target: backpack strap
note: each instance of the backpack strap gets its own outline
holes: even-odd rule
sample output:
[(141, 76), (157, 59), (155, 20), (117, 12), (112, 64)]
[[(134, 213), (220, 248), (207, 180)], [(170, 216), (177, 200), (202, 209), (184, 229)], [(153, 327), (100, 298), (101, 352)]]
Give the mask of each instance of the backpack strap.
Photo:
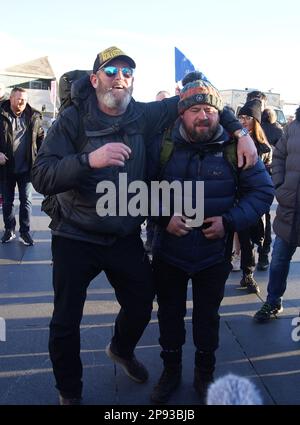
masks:
[(91, 137), (97, 137), (106, 136), (106, 135), (118, 133), (121, 129), (118, 125), (113, 125), (109, 127), (102, 130), (93, 131), (85, 130), (84, 119), (84, 117), (82, 113), (76, 105), (74, 105), (77, 111), (78, 117), (78, 131), (76, 141), (72, 142), (75, 150), (78, 153), (82, 151), (88, 142), (88, 138)]
[[(174, 144), (172, 140), (172, 135), (171, 137), (173, 127), (169, 127), (164, 131), (162, 141), (160, 152), (160, 171), (163, 169), (171, 157), (174, 151)], [(238, 181), (238, 175), (239, 173), (237, 155), (237, 147), (236, 142), (233, 140), (228, 143), (226, 143), (223, 149), (223, 153), (225, 158), (228, 162), (232, 168), (234, 173), (236, 184)]]
[(223, 154), (225, 158), (231, 167), (233, 171), (234, 178), (237, 189), (237, 194), (239, 194), (239, 177), (240, 169), (238, 168), (237, 149), (237, 143), (233, 140), (230, 142), (225, 144), (223, 152)]
[(160, 152), (160, 170), (162, 170), (172, 156), (174, 149), (174, 143), (173, 143), (171, 135), (173, 127), (169, 127), (164, 131), (162, 141)]
[(237, 149), (236, 142), (234, 141), (229, 142), (231, 143), (226, 143), (224, 149), (224, 154), (225, 158), (232, 167), (236, 175), (238, 172), (238, 168), (237, 153)]

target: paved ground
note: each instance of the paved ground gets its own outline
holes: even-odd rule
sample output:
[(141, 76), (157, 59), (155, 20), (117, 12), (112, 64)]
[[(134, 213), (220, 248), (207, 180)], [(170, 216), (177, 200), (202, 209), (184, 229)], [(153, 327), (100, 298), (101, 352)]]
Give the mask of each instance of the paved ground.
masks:
[[(34, 194), (32, 231), (36, 244), (32, 247), (26, 247), (17, 240), (0, 246), (0, 317), (6, 320), (6, 341), (0, 341), (0, 405), (57, 405), (57, 395), (47, 350), (48, 325), (52, 310), (50, 235), (48, 228), (48, 218), (40, 212), (41, 196)], [(293, 260), (284, 304), (285, 310), (279, 317), (264, 325), (253, 323), (252, 316), (265, 299), (268, 272), (255, 272), (262, 290), (261, 296), (247, 294), (239, 285), (240, 272), (231, 273), (226, 286), (226, 294), (221, 307), (221, 339), (217, 357), (216, 377), (230, 372), (250, 378), (257, 386), (266, 405), (283, 405), (300, 404), (300, 342), (294, 342), (291, 337), (292, 329), (300, 337), (300, 333), (292, 325), (292, 319), (299, 314), (300, 274), (300, 254), (299, 249)], [(149, 395), (161, 372), (161, 363), (159, 355), (158, 330), (155, 307), (151, 322), (137, 347), (137, 356), (149, 367), (150, 381), (144, 385), (135, 384), (126, 377), (122, 369), (115, 365), (105, 356), (104, 349), (111, 337), (114, 319), (118, 309), (113, 292), (104, 275), (100, 275), (90, 286), (82, 324), (82, 358), (84, 366), (84, 403), (90, 405), (150, 405)], [(194, 350), (191, 335), (191, 293), (189, 288), (186, 324), (187, 330), (187, 342), (184, 349), (183, 383), (171, 400), (171, 405), (196, 405), (198, 401), (192, 387)], [(4, 226), (1, 220), (0, 229)]]

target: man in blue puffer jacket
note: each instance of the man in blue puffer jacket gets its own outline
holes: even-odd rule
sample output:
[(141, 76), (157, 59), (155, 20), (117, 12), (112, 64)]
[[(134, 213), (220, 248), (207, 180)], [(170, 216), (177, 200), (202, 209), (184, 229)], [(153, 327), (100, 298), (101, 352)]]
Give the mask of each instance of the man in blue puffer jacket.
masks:
[[(196, 348), (195, 363), (194, 386), (199, 395), (203, 399), (209, 384), (213, 379), (215, 364), (215, 351), (218, 347), (219, 319), (218, 310), (224, 294), (224, 287), (231, 268), (228, 246), (232, 232), (241, 230), (255, 223), (270, 207), (274, 194), (272, 181), (260, 159), (253, 168), (247, 170), (235, 169), (234, 161), (229, 161), (229, 144), (232, 143), (228, 134), (220, 124), (220, 113), (222, 109), (222, 100), (218, 91), (197, 71), (185, 76), (178, 106), (180, 116), (175, 123), (171, 132), (173, 150), (161, 171), (159, 180), (165, 180), (169, 183), (181, 181), (184, 205), (185, 190), (183, 182), (192, 181), (194, 190), (198, 181), (204, 181), (204, 220), (201, 226), (193, 227), (194, 217), (190, 217), (188, 222), (185, 213), (179, 214), (175, 208), (176, 200), (171, 203), (169, 216), (163, 215), (167, 206), (161, 202), (159, 208), (161, 215), (158, 219), (158, 225), (153, 247), (153, 264), (157, 295), (160, 333), (161, 356), (164, 363), (163, 373), (151, 396), (152, 401), (156, 403), (166, 403), (180, 381), (182, 366), (182, 347), (185, 341), (184, 319), (186, 312), (187, 281), (192, 280), (193, 294), (193, 337)], [(156, 173), (161, 161), (159, 153), (152, 151), (165, 143), (164, 136), (160, 136), (161, 140), (148, 146), (150, 156), (153, 160), (150, 165), (150, 174)], [(198, 191), (192, 190), (193, 209), (197, 204)]]

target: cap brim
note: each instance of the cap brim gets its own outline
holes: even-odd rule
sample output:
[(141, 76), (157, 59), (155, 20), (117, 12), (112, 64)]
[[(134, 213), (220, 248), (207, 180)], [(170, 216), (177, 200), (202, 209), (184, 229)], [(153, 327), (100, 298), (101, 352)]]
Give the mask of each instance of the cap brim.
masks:
[(133, 59), (128, 56), (124, 55), (119, 55), (121, 56), (115, 56), (114, 58), (110, 59), (102, 64), (101, 66), (102, 68), (105, 64), (106, 65), (116, 59), (122, 59), (127, 62), (130, 67), (134, 69), (136, 68), (136, 65)]

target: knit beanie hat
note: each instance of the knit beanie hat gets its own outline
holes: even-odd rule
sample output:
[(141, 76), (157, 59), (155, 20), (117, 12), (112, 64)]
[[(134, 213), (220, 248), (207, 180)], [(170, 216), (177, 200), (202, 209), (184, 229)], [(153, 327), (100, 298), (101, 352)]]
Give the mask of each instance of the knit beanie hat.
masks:
[(243, 107), (239, 110), (238, 115), (246, 115), (255, 118), (260, 124), (261, 122), (261, 116), (262, 112), (261, 109), (262, 105), (260, 100), (258, 99), (254, 99), (245, 103)]
[(198, 104), (206, 104), (210, 105), (214, 107), (219, 111), (223, 111), (223, 103), (222, 98), (219, 92), (206, 78), (201, 72), (197, 71), (193, 71), (185, 76), (182, 81), (183, 87), (180, 93), (180, 100), (178, 104), (178, 108), (179, 114), (181, 114), (192, 106)]

